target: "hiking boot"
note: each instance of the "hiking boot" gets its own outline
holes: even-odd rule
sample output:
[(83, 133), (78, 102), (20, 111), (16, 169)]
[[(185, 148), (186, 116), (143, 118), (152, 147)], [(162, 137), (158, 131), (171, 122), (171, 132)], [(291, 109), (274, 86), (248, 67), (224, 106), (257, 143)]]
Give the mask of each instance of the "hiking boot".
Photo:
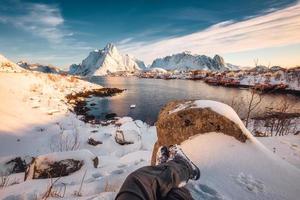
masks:
[(200, 177), (200, 171), (198, 167), (186, 156), (181, 148), (177, 145), (171, 145), (169, 148), (169, 160), (180, 161), (182, 161), (188, 166), (190, 177), (188, 177), (192, 180), (198, 180)]
[(159, 148), (156, 155), (156, 165), (162, 164), (167, 162), (169, 159), (169, 151), (167, 147), (166, 146), (163, 146), (159, 147)]

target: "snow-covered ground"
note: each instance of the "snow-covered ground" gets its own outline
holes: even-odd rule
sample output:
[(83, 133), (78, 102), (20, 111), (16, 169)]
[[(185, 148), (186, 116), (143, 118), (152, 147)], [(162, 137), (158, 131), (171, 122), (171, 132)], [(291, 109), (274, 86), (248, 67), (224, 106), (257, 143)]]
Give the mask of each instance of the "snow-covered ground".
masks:
[(281, 136), (265, 137), (260, 137), (258, 138), (261, 143), (262, 143), (275, 154), (292, 164), (300, 169), (300, 136), (298, 135), (289, 135), (285, 136)]
[(267, 147), (271, 148), (275, 145), (280, 151), (280, 156), (289, 156), (289, 163), (273, 153), (248, 131), (233, 109), (229, 106), (222, 103), (208, 100), (198, 100), (194, 101), (190, 101), (177, 107), (172, 113), (188, 108), (210, 108), (214, 111), (226, 117), (239, 126), (248, 139), (246, 143), (242, 143), (230, 136), (220, 133), (215, 132), (203, 134), (194, 137), (182, 143), (182, 147), (185, 152), (201, 170), (203, 172), (200, 180), (191, 182), (188, 185), (194, 196), (200, 199), (288, 199), (297, 199), (299, 196), (300, 172), (298, 154), (296, 158), (292, 158), (289, 154), (293, 152), (295, 154), (299, 149), (299, 136), (290, 136), (289, 139), (282, 137), (281, 142), (285, 141), (285, 144), (289, 145), (294, 148), (289, 151), (281, 145), (277, 143), (273, 144), (275, 138), (264, 138), (264, 143), (268, 143)]
[[(6, 166), (4, 163), (17, 156), (37, 156), (37, 164), (43, 166), (43, 160), (76, 159), (83, 160), (84, 164), (82, 168), (70, 175), (56, 179), (29, 179), (24, 182), (24, 173), (11, 174), (4, 188), (0, 188), (0, 199), (41, 199), (45, 194), (51, 182), (55, 182), (51, 199), (57, 199), (64, 194), (63, 199), (113, 199), (126, 176), (134, 170), (142, 166), (149, 165), (153, 146), (156, 139), (156, 128), (148, 125), (139, 120), (134, 121), (128, 117), (120, 118), (116, 123), (105, 126), (88, 124), (81, 121), (70, 111), (65, 99), (66, 95), (75, 92), (102, 87), (70, 76), (51, 75), (30, 72), (18, 73), (0, 73), (0, 170), (4, 171)], [(190, 187), (195, 199), (296, 199), (300, 194), (298, 187), (300, 182), (299, 156), (288, 156), (295, 153), (299, 155), (300, 140), (298, 136), (275, 138), (262, 138), (261, 140), (271, 151), (267, 150), (257, 139), (246, 133), (251, 138), (246, 143), (242, 143), (231, 137), (218, 133), (210, 133), (194, 137), (182, 144), (183, 148), (201, 169), (202, 175), (199, 181), (189, 183), (187, 187)], [(237, 117), (229, 107), (225, 107), (219, 104), (216, 108), (215, 104), (205, 104), (238, 124), (247, 132)], [(126, 140), (134, 143), (129, 145), (121, 145), (115, 142), (115, 136), (119, 131), (123, 132)], [(87, 143), (89, 138), (103, 142), (97, 146), (93, 146)], [(99, 161), (96, 168), (90, 159), (97, 157)], [(277, 147), (274, 155), (273, 146)], [(286, 146), (291, 143), (291, 148)], [(280, 157), (285, 157), (288, 162)]]
[(212, 133), (208, 134), (200, 135), (190, 140), (183, 143), (183, 149), (190, 158), (198, 165), (202, 172), (201, 177), (199, 181), (190, 182), (188, 185), (194, 195), (201, 199), (284, 199), (288, 200), (293, 199), (298, 199), (299, 195), (300, 169), (288, 163), (276, 156), (263, 151), (259, 147), (257, 141), (253, 142), (249, 142), (242, 144), (231, 137), (220, 133)]
[[(81, 121), (72, 113), (68, 109), (65, 98), (66, 94), (101, 87), (93, 84), (69, 77), (27, 72), (29, 73), (0, 73), (0, 97), (1, 101), (0, 108), (0, 170), (5, 172), (4, 163), (18, 156), (35, 156), (47, 154), (46, 157), (54, 159), (63, 158), (74, 158), (85, 160), (88, 154), (98, 156), (99, 160), (98, 168), (91, 167), (92, 165), (85, 165), (77, 172), (69, 176), (61, 178), (57, 183), (57, 187), (61, 187), (62, 183), (66, 185), (66, 192), (64, 198), (78, 199), (81, 198), (108, 196), (111, 200), (115, 194), (111, 194), (108, 192), (116, 192), (127, 175), (137, 168), (148, 164), (152, 153), (152, 147), (156, 139), (156, 132), (155, 127), (151, 127), (140, 121), (133, 121), (130, 117), (123, 118), (118, 121), (118, 126), (112, 125), (104, 126), (87, 124)], [(37, 179), (24, 181), (24, 173), (14, 174), (9, 176), (8, 185), (14, 184), (0, 189), (0, 199), (33, 199), (36, 197), (41, 198), (45, 193), (50, 183), (50, 179)], [(122, 146), (116, 143), (114, 137), (117, 130), (122, 130), (126, 136), (125, 139), (135, 139), (134, 144), (126, 146)], [(89, 145), (87, 142), (89, 138), (102, 141), (103, 144), (96, 146)], [(81, 192), (82, 197), (74, 195), (79, 188), (86, 170), (86, 174)], [(79, 141), (75, 148), (71, 151), (75, 140)]]

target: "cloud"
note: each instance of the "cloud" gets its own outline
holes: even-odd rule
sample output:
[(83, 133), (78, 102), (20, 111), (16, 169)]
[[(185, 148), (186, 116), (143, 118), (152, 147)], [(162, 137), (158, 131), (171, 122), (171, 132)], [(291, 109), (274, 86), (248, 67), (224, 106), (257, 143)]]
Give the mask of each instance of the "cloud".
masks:
[(116, 43), (119, 45), (122, 45), (127, 44), (133, 40), (133, 37), (129, 37), (127, 38), (126, 38)]
[[(56, 5), (51, 5), (39, 3), (32, 3), (17, 1), (11, 1), (13, 2), (8, 2), (2, 7), (2, 11), (0, 15), (0, 23), (12, 25), (19, 29), (23, 30), (41, 38), (46, 39), (49, 43), (55, 47), (58, 45), (63, 46), (74, 45), (75, 48), (81, 48), (85, 49), (89, 47), (81, 42), (77, 42), (73, 37), (74, 33), (67, 28), (63, 17), (60, 8)], [(69, 42), (74, 42), (73, 44)]]
[(191, 51), (192, 53), (205, 54), (220, 54), (238, 52), (257, 49), (281, 46), (291, 44), (300, 43), (300, 3), (298, 2), (297, 4), (283, 9), (272, 12), (264, 13), (262, 15), (240, 21), (225, 21), (214, 25), (204, 30), (183, 36), (164, 39), (155, 42), (151, 41), (140, 41), (126, 43), (118, 47), (123, 51), (132, 54), (148, 63), (150, 63), (155, 58), (172, 54), (184, 51)]
[(24, 30), (47, 40), (52, 43), (57, 43), (61, 42), (64, 37), (70, 35), (70, 31), (64, 30), (63, 26), (64, 20), (62, 16), (58, 7), (53, 5), (40, 4), (36, 3), (21, 3), (16, 1), (14, 6), (17, 10), (13, 14), (9, 13), (5, 15), (0, 15), (0, 22), (10, 24), (16, 27)]

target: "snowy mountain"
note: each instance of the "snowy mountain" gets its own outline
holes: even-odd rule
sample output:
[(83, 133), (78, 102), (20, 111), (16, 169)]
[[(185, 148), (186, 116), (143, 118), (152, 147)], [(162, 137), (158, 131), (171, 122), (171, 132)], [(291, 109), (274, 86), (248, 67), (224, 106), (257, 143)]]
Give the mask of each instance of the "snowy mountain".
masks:
[(19, 61), (17, 64), (21, 67), (28, 70), (41, 72), (44, 73), (53, 73), (57, 74), (61, 73), (61, 70), (56, 67), (49, 65), (44, 65), (36, 63), (35, 64), (31, 64), (24, 61)]
[(121, 71), (127, 71), (131, 72), (143, 69), (145, 66), (143, 62), (132, 57), (128, 55), (124, 55), (120, 54), (116, 47), (112, 44), (108, 43), (104, 49), (100, 50), (95, 50), (90, 53), (87, 58), (83, 60), (81, 64), (78, 65), (76, 64), (71, 65), (70, 68), (69, 73), (73, 74), (86, 76), (95, 75), (99, 76), (106, 75), (110, 73)]
[(162, 68), (168, 70), (193, 70), (200, 69), (218, 71), (233, 70), (237, 70), (238, 68), (237, 66), (230, 64), (225, 63), (224, 59), (220, 56), (216, 54), (213, 58), (203, 55), (193, 55), (189, 52), (182, 52), (184, 53), (175, 54), (171, 56), (167, 56), (163, 58), (159, 58), (153, 61), (151, 68)]
[(7, 59), (7, 58), (0, 54), (0, 71), (3, 72), (20, 72), (24, 70), (19, 66), (13, 62)]

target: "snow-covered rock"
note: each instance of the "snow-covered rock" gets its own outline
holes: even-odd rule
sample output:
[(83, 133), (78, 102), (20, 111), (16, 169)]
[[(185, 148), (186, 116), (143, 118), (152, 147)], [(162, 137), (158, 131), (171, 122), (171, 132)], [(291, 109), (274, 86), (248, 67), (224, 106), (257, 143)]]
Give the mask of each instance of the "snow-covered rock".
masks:
[(0, 72), (20, 72), (25, 71), (22, 68), (13, 62), (7, 59), (7, 58), (0, 54)]
[(95, 50), (90, 53), (87, 58), (84, 59), (80, 65), (75, 64), (71, 65), (69, 72), (72, 74), (87, 76), (93, 75), (100, 76), (105, 75), (116, 72), (125, 71), (132, 72), (146, 68), (143, 62), (126, 54), (126, 55), (120, 54), (116, 47), (112, 44), (109, 43), (104, 49), (100, 50)]
[(162, 68), (150, 68), (149, 71), (155, 73), (160, 73), (164, 74), (167, 73), (167, 70), (166, 70)]
[(52, 178), (64, 176), (67, 176), (75, 172), (80, 170), (83, 165), (87, 168), (93, 168), (91, 167), (97, 168), (99, 163), (99, 158), (88, 150), (79, 150), (77, 151), (61, 152), (57, 152), (39, 156), (33, 160), (33, 161), (30, 165), (25, 174), (25, 180), (34, 179)]
[(272, 71), (277, 71), (281, 70), (284, 71), (285, 69), (283, 67), (279, 66), (273, 66), (269, 69)]
[(8, 156), (10, 157), (5, 157), (2, 159), (0, 159), (0, 174), (4, 175), (8, 175), (14, 173), (16, 173), (25, 172), (27, 165), (31, 163), (32, 157), (28, 156), (20, 157), (12, 157)]
[[(166, 133), (167, 139), (166, 143), (178, 140), (181, 146), (186, 155), (198, 166), (201, 171), (201, 178), (197, 181), (190, 181), (187, 185), (194, 199), (215, 199), (219, 200), (228, 199), (262, 199), (266, 200), (281, 199), (298, 199), (300, 179), (300, 170), (294, 166), (279, 157), (268, 149), (261, 143), (249, 132), (233, 109), (229, 106), (219, 102), (207, 100), (198, 100), (194, 101), (178, 102), (164, 109), (160, 114), (165, 117), (165, 124), (161, 124), (163, 121), (157, 123), (158, 137), (158, 142)], [(232, 132), (240, 132), (248, 138), (243, 142), (234, 136)], [(186, 137), (181, 134), (185, 133), (191, 135)], [(214, 131), (208, 131), (214, 129), (215, 126), (218, 129)], [(214, 114), (219, 120), (215, 120)], [(204, 128), (208, 132), (203, 133)], [(190, 134), (190, 131), (194, 133), (194, 135)], [(202, 113), (202, 117), (198, 114)], [(204, 123), (200, 123), (201, 119)]]
[(185, 52), (177, 54), (176, 54), (162, 58), (159, 58), (153, 61), (151, 68), (162, 68), (168, 70), (199, 70), (197, 69), (210, 70), (217, 71), (234, 70), (238, 68), (238, 67), (231, 64), (227, 64), (221, 56), (217, 55), (216, 54), (213, 58), (203, 55), (193, 55), (189, 52)]
[[(237, 140), (244, 143), (247, 139), (251, 138), (242, 123), (234, 123), (234, 121), (238, 121), (239, 117), (236, 115), (234, 120), (226, 116), (225, 114), (232, 112), (232, 108), (222, 103), (206, 100), (200, 100), (196, 101), (177, 101), (169, 102), (162, 110), (159, 115), (157, 123), (156, 123), (158, 139), (154, 147), (152, 159), (152, 165), (155, 161), (156, 152), (159, 146), (166, 145), (179, 144), (184, 141), (195, 135), (200, 134), (205, 134), (209, 132), (222, 132), (222, 133), (233, 137)], [(223, 113), (222, 111), (226, 109)], [(176, 133), (173, 131), (176, 130)]]
[(49, 65), (44, 65), (36, 63), (35, 64), (31, 64), (27, 62), (23, 61), (19, 61), (18, 63), (17, 61), (17, 65), (18, 65), (23, 68), (28, 70), (41, 72), (46, 73), (53, 73), (57, 74), (61, 73), (61, 70), (56, 67)]

